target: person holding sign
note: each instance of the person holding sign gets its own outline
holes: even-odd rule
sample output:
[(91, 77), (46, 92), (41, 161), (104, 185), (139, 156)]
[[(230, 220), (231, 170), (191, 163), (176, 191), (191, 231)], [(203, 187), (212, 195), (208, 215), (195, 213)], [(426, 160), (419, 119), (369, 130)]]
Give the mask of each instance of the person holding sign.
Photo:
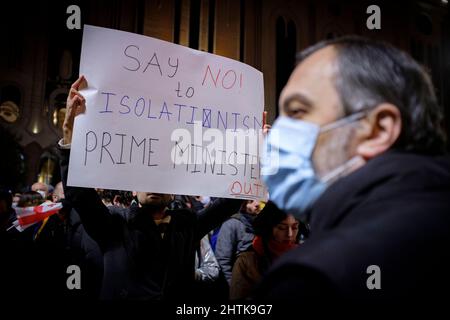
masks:
[(85, 111), (85, 100), (78, 90), (88, 84), (82, 75), (72, 86), (67, 101), (67, 112), (63, 127), (63, 138), (59, 143), (61, 156), (60, 161), (65, 194), (66, 198), (77, 211), (87, 232), (99, 245), (103, 253), (104, 265), (104, 275), (101, 295), (101, 299), (133, 299), (159, 301), (189, 299), (195, 273), (195, 249), (201, 238), (239, 210), (242, 201), (235, 199), (219, 199), (198, 214), (186, 209), (170, 210), (166, 208), (172, 199), (173, 195), (147, 192), (137, 192), (139, 206), (131, 206), (127, 222), (121, 215), (111, 215), (97, 194), (94, 189), (67, 186), (67, 181), (70, 147), (72, 141), (74, 118)]

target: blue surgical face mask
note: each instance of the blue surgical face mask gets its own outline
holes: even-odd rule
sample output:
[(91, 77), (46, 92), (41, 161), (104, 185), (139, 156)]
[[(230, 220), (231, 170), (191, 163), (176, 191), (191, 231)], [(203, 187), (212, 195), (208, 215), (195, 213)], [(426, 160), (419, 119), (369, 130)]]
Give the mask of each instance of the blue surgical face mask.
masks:
[(283, 116), (279, 117), (275, 122), (266, 139), (262, 161), (262, 177), (269, 191), (269, 199), (275, 203), (279, 208), (294, 215), (296, 218), (300, 218), (325, 190), (329, 184), (356, 162), (361, 161), (360, 157), (355, 157), (331, 171), (324, 176), (318, 177), (313, 167), (312, 160), (312, 155), (319, 134), (329, 131), (360, 119), (364, 116), (365, 112), (358, 112), (322, 127), (312, 123)]
[(205, 207), (210, 201), (210, 197), (204, 196), (202, 196), (200, 200), (200, 201)]

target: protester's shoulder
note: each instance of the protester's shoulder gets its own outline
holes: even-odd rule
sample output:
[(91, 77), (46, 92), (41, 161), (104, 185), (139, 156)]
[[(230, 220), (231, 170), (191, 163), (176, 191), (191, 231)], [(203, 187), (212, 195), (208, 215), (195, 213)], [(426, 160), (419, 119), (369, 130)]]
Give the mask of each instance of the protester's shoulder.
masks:
[(272, 272), (280, 272), (281, 275), (287, 270), (293, 274), (295, 269), (301, 274), (313, 273), (331, 279), (341, 273), (336, 270), (346, 270), (343, 274), (351, 274), (354, 270), (358, 270), (365, 266), (366, 267), (364, 259), (372, 259), (378, 261), (383, 258), (387, 251), (391, 251), (390, 255), (395, 253), (397, 246), (385, 246), (382, 241), (389, 241), (383, 230), (378, 231), (374, 230), (374, 227), (369, 220), (366, 225), (357, 224), (353, 226), (340, 227), (312, 234), (307, 240), (296, 248), (291, 250), (275, 261), (271, 268)]
[(351, 234), (337, 232), (339, 231), (331, 230), (333, 231), (324, 232), (318, 235), (313, 236), (297, 247), (285, 253), (285, 254), (275, 261), (271, 268), (273, 270), (288, 266), (295, 267), (307, 267), (320, 269), (322, 265), (338, 265), (349, 261), (353, 254), (353, 250), (357, 249), (351, 244), (355, 244), (355, 240)]
[(244, 224), (244, 217), (241, 213), (238, 213), (234, 214), (228, 219), (223, 223), (232, 226), (239, 226)]
[(195, 220), (196, 222), (196, 214), (193, 210), (189, 209), (177, 209), (173, 210), (168, 210), (167, 213), (171, 216), (172, 222), (173, 223), (181, 224), (186, 223), (194, 223)]
[(123, 208), (115, 206), (108, 206), (108, 209), (111, 215), (115, 216), (116, 215), (122, 217), (123, 219), (128, 220), (130, 215), (130, 212), (133, 211), (131, 208)]
[(254, 265), (257, 264), (260, 257), (258, 255), (252, 248), (249, 248), (249, 249), (243, 252), (239, 253), (238, 257), (237, 258), (236, 263), (238, 263), (244, 266)]
[[(272, 264), (269, 270), (269, 274), (277, 274), (286, 270), (313, 270), (318, 273), (325, 274), (334, 270), (338, 270), (342, 266), (346, 264), (351, 264), (355, 255), (355, 247), (351, 246), (356, 242), (333, 231), (334, 232), (325, 233), (309, 239), (297, 247), (285, 253)], [(329, 269), (330, 265), (333, 270)]]
[(261, 258), (255, 251), (250, 249), (239, 254), (233, 267), (233, 274), (237, 276), (240, 275), (244, 275), (248, 279), (253, 279), (254, 283), (260, 280), (263, 271), (262, 269), (263, 263), (261, 263)]
[(315, 298), (326, 299), (336, 296), (337, 289), (332, 277), (328, 274), (323, 272), (319, 269), (303, 264), (296, 264), (282, 263), (271, 267), (262, 279), (255, 291), (255, 298), (259, 300), (276, 301), (310, 301), (307, 299)]
[(220, 230), (218, 236), (220, 238), (231, 233), (235, 233), (239, 228), (243, 228), (244, 226), (242, 222), (238, 220), (233, 218), (230, 218), (224, 222), (223, 223), (220, 228)]

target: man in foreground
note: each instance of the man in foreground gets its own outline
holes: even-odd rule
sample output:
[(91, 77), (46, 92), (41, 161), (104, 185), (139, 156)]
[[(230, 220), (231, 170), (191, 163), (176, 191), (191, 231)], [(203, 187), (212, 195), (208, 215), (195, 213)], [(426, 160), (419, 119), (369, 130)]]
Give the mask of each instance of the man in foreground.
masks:
[(308, 297), (333, 297), (365, 299), (388, 299), (402, 297), (428, 298), (438, 295), (441, 288), (447, 288), (450, 282), (448, 276), (450, 252), (450, 158), (444, 155), (446, 138), (441, 126), (442, 116), (430, 79), (423, 69), (408, 55), (388, 45), (357, 37), (347, 37), (320, 43), (304, 51), (280, 97), (280, 116), (271, 130), (280, 134), (279, 142), (269, 140), (269, 144), (280, 153), (280, 166), (275, 174), (265, 177), (271, 198), (280, 208), (296, 213), (297, 217), (309, 219), (311, 231), (309, 239), (302, 246), (283, 257), (275, 264), (260, 286), (257, 296), (264, 299), (294, 299), (299, 302)]

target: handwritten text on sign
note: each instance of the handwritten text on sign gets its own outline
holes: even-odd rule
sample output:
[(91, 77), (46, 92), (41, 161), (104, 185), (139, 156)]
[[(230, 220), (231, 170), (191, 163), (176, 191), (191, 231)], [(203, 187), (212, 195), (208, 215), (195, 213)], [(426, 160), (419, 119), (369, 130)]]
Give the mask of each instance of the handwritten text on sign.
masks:
[(266, 197), (266, 190), (260, 179), (259, 146), (261, 142), (262, 113), (264, 102), (262, 73), (240, 62), (144, 36), (125, 32), (90, 26), (84, 26), (80, 71), (88, 80), (88, 88), (81, 90), (86, 99), (86, 113), (76, 117), (68, 180), (68, 185), (179, 194), (258, 199)]

